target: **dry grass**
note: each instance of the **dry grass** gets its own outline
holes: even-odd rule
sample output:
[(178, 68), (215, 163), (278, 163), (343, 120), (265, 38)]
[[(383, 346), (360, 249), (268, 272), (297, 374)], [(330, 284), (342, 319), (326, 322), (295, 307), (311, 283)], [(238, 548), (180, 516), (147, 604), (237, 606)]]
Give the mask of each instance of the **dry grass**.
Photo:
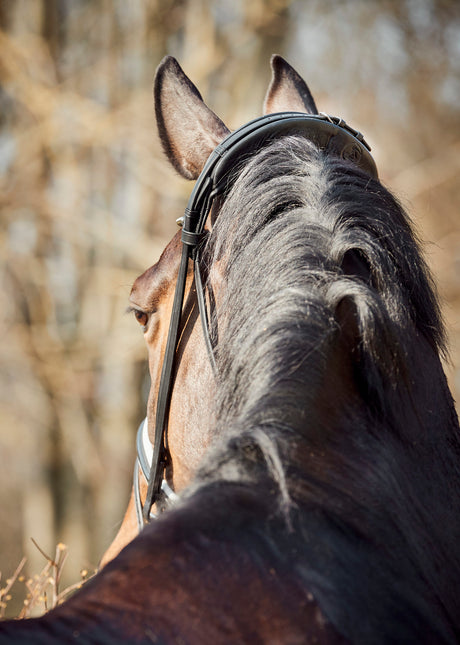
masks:
[[(72, 593), (78, 589), (97, 572), (89, 573), (86, 569), (80, 572), (81, 578), (78, 582), (68, 586), (61, 590), (62, 575), (68, 552), (67, 546), (61, 543), (57, 545), (54, 558), (46, 554), (33, 539), (33, 544), (46, 561), (39, 573), (27, 578), (23, 573), (27, 560), (24, 556), (11, 576), (5, 580), (5, 585), (0, 587), (0, 619), (4, 619), (7, 611), (8, 605), (13, 599), (13, 591), (16, 596), (23, 599), (23, 605), (16, 617), (22, 619), (40, 615), (54, 608), (66, 600)], [(2, 581), (2, 576), (0, 571), (0, 586)]]

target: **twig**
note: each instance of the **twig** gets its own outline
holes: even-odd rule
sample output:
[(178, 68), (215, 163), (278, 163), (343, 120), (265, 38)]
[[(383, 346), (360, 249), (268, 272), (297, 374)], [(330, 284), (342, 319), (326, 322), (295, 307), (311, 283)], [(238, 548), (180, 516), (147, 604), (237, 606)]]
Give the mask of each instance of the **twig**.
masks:
[(45, 553), (35, 540), (33, 537), (30, 538), (34, 545), (44, 557), (52, 566), (56, 567), (57, 563), (49, 556)]
[[(11, 577), (12, 578), (7, 579), (7, 584), (5, 588), (0, 590), (0, 618), (4, 617), (5, 612), (8, 600), (9, 600), (8, 595), (13, 585), (16, 581), (18, 577), (26, 562), (26, 558), (24, 556)], [(2, 599), (6, 598), (6, 602)]]

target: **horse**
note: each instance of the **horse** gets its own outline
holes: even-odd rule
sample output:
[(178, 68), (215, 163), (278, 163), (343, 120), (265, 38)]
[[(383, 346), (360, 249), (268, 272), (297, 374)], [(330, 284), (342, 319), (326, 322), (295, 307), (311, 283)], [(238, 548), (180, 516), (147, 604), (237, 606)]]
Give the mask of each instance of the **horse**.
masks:
[(231, 133), (209, 108), (175, 59), (166, 56), (157, 70), (154, 91), (157, 122), (165, 155), (180, 175), (197, 181), (179, 230), (156, 264), (134, 282), (129, 307), (145, 333), (152, 382), (145, 421), (139, 430), (133, 493), (120, 532), (104, 557), (102, 570), (71, 598), (40, 618), (0, 623), (0, 643), (192, 643), (451, 644), (460, 642), (460, 440), (458, 420), (440, 360), (446, 356), (446, 338), (435, 287), (407, 213), (381, 182), (364, 137), (341, 119), (320, 113), (304, 80), (283, 58), (274, 56), (263, 116)]

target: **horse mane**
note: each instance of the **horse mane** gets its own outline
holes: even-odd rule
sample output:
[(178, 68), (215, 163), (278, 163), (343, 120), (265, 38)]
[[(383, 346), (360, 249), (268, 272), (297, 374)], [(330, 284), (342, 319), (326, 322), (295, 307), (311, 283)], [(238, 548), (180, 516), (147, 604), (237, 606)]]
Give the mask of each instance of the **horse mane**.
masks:
[[(357, 336), (356, 359), (360, 366), (359, 379), (363, 392), (380, 415), (385, 409), (388, 391), (395, 388), (403, 372), (413, 329), (423, 336), (436, 353), (446, 354), (444, 329), (434, 285), (408, 217), (398, 202), (381, 184), (352, 165), (334, 157), (326, 156), (310, 142), (298, 135), (271, 143), (243, 165), (222, 207), (203, 255), (203, 263), (219, 267), (220, 282), (225, 284), (223, 298), (212, 314), (219, 374), (216, 401), (216, 435), (238, 437), (244, 442), (257, 434), (270, 463), (279, 462), (266, 436), (302, 434), (309, 430), (305, 412), (312, 413), (311, 403), (324, 372), (328, 346), (336, 338), (341, 326), (336, 313), (342, 302), (349, 303), (353, 311)], [(347, 261), (350, 257), (363, 268), (355, 273), (347, 272)]]

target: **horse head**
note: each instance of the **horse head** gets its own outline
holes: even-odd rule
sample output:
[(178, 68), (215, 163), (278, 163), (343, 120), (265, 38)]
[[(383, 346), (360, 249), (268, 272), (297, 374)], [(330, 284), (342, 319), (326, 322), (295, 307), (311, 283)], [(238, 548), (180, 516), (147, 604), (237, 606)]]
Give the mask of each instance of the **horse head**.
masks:
[[(179, 492), (190, 482), (210, 441), (210, 431), (213, 421), (214, 377), (206, 354), (199, 324), (197, 325), (198, 311), (192, 267), (189, 265), (180, 342), (178, 343), (176, 365), (168, 418), (168, 480), (172, 488)], [(214, 149), (229, 135), (230, 131), (214, 112), (205, 104), (198, 90), (186, 75), (173, 57), (166, 57), (157, 69), (154, 87), (155, 112), (160, 139), (166, 156), (175, 170), (186, 179), (196, 181)], [(151, 385), (147, 415), (149, 439), (154, 444), (156, 407), (169, 325), (181, 255), (180, 231), (167, 246), (157, 263), (142, 274), (134, 283), (130, 297), (130, 309), (143, 331), (148, 350)], [(318, 110), (306, 84), (292, 67), (279, 56), (272, 56), (273, 77), (264, 102), (264, 115), (286, 111), (317, 114)], [(115, 539), (101, 560), (101, 567), (110, 561), (138, 532), (140, 523), (136, 519), (135, 496), (133, 491), (122, 525)], [(208, 282), (210, 295), (219, 297), (222, 277), (219, 268), (220, 262), (214, 262), (209, 268)], [(217, 219), (221, 201), (216, 199), (206, 224), (206, 233), (210, 232)], [(147, 490), (147, 480), (139, 473), (140, 497), (144, 500)]]

